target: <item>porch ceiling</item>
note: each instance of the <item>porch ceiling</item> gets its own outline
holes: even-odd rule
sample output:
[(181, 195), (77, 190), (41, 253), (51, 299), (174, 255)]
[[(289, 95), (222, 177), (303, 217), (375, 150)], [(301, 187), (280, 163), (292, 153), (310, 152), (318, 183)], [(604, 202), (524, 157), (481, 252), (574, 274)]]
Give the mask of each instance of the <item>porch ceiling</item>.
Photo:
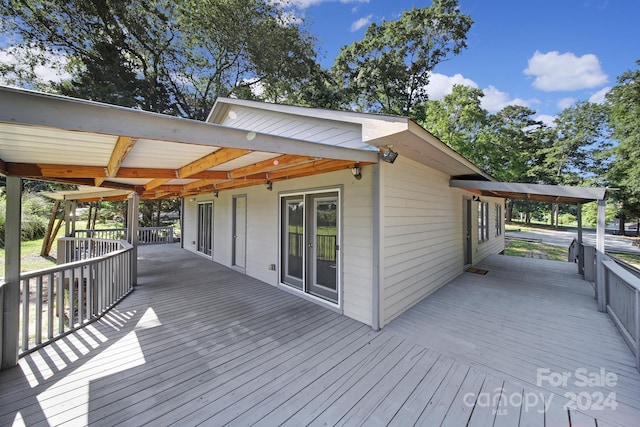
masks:
[(468, 190), (477, 194), (489, 197), (499, 197), (520, 200), (526, 200), (542, 202), (570, 204), (585, 203), (605, 199), (606, 192), (606, 188), (570, 187), (566, 186), (519, 183), (496, 182), (467, 180), (460, 180), (452, 179), (450, 182), (450, 187), (461, 188)]
[[(179, 197), (273, 182), (371, 164), (378, 162), (378, 152), (340, 147), (299, 139), (281, 137), (231, 128), (213, 124), (92, 102), (4, 87), (0, 87), (0, 173), (4, 175), (137, 192), (144, 199)], [(124, 194), (111, 196), (126, 198)]]

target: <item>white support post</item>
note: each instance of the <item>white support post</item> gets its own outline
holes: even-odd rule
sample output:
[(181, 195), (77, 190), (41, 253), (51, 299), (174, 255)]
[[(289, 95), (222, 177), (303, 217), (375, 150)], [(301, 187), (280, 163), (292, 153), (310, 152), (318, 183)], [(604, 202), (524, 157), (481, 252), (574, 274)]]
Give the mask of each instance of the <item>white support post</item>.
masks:
[(133, 285), (137, 285), (137, 262), (138, 240), (138, 223), (139, 201), (139, 196), (137, 193), (133, 193), (128, 199), (128, 210), (127, 233), (127, 240), (133, 247), (131, 258), (131, 281)]
[(578, 202), (576, 211), (577, 223), (577, 227), (578, 255), (578, 266), (579, 274), (584, 275), (584, 267), (585, 263), (584, 256), (584, 249), (582, 245), (583, 241), (583, 232), (581, 206)]
[(605, 253), (605, 218), (606, 200), (598, 200), (598, 214), (597, 223), (596, 246), (596, 290), (598, 309), (602, 312), (606, 312), (607, 301), (606, 300), (606, 289), (604, 265), (603, 265)]
[(1, 361), (0, 369), (6, 369), (16, 366), (18, 361), (19, 337), (20, 295), (20, 259), (21, 227), (21, 179), (17, 177), (6, 177), (6, 212), (5, 235), (5, 282), (0, 288), (0, 309), (2, 313), (0, 321), (0, 343), (1, 347), (0, 356)]
[(65, 232), (64, 235), (66, 237), (71, 237), (71, 221), (72, 201), (70, 200), (65, 200), (64, 209)]

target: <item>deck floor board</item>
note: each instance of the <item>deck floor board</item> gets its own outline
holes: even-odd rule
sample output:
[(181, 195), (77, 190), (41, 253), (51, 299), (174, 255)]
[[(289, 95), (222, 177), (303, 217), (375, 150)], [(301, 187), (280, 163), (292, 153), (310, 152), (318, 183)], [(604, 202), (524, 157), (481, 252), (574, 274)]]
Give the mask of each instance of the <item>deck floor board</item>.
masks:
[[(363, 426), (404, 425), (535, 426), (631, 426), (640, 416), (640, 379), (631, 355), (609, 318), (596, 310), (592, 287), (577, 275), (573, 264), (492, 256), (478, 266), (490, 271), (486, 276), (465, 273), (376, 332), (365, 325), (171, 245), (139, 248), (139, 284), (136, 290), (100, 320), (21, 359), (19, 367), (0, 373), (0, 425), (199, 425), (328, 425)], [(567, 411), (566, 391), (580, 392), (580, 388), (536, 385), (536, 368), (548, 368), (554, 372), (572, 372), (581, 366), (592, 372), (602, 368), (618, 375), (617, 385), (588, 388), (588, 392), (616, 392), (618, 405), (616, 411)], [(542, 396), (534, 405), (526, 402), (534, 396)]]

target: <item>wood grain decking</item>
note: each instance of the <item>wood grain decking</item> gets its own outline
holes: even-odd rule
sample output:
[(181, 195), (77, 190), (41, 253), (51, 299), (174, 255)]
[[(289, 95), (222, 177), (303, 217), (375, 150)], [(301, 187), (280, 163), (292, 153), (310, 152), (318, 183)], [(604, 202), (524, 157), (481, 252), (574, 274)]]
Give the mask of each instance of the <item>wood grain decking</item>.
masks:
[[(633, 369), (633, 358), (605, 314), (597, 313), (589, 284), (578, 279), (574, 265), (494, 256), (479, 266), (490, 271), (485, 277), (467, 272), (376, 333), (371, 328), (170, 245), (140, 248), (139, 285), (135, 292), (99, 321), (22, 359), (18, 368), (0, 373), (0, 425), (151, 425), (272, 425), (519, 426), (597, 426), (615, 425), (634, 426), (640, 418), (640, 374)], [(556, 372), (573, 371), (580, 367), (617, 373), (617, 385), (588, 389), (588, 393), (615, 391), (619, 408), (601, 411), (565, 411), (563, 393), (582, 391), (571, 385), (565, 387), (537, 386), (535, 375), (538, 367)]]

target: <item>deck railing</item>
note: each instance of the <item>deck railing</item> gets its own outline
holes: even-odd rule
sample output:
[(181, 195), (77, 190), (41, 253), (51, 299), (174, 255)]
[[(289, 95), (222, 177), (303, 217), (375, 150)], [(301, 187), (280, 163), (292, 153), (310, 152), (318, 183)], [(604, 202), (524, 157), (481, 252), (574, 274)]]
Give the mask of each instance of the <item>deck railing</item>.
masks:
[(610, 257), (597, 251), (593, 246), (584, 245), (584, 257), (578, 261), (582, 264), (585, 280), (596, 282), (596, 296), (600, 310), (607, 312), (620, 332), (623, 338), (634, 354), (636, 359), (636, 367), (640, 372), (640, 278), (620, 265)]
[[(138, 227), (138, 236), (139, 244), (166, 244), (174, 242), (174, 228), (170, 226), (164, 227)], [(75, 230), (73, 236), (76, 237), (94, 238), (115, 240), (126, 239), (127, 230), (124, 228), (115, 228), (111, 229), (99, 229)]]
[(23, 355), (43, 346), (99, 317), (129, 293), (133, 288), (132, 266), (134, 253), (132, 245), (123, 240), (115, 241), (103, 239), (73, 238), (63, 238), (60, 243), (61, 251), (70, 262), (53, 267), (21, 274), (20, 281), (21, 302), (20, 331), (20, 354)]

